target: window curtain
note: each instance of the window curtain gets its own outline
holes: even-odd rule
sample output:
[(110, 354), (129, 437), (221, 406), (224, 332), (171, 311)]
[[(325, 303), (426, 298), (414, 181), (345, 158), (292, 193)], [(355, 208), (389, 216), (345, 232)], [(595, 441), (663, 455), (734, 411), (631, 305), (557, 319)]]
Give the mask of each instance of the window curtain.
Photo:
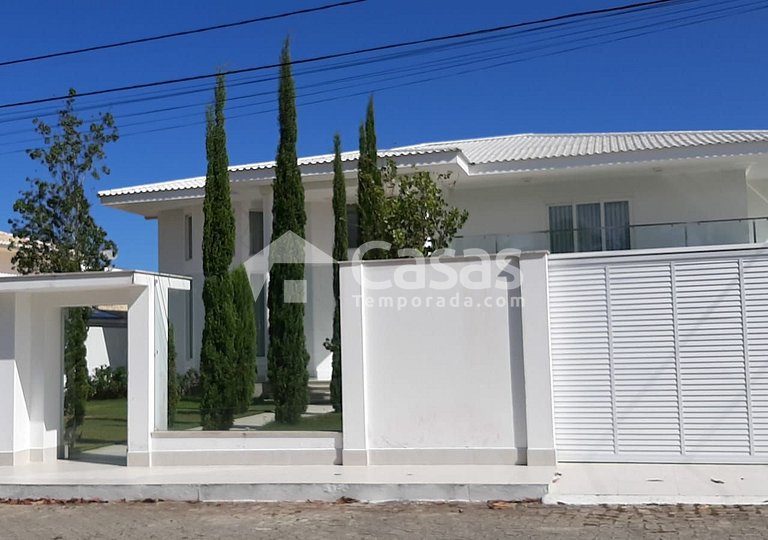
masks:
[(627, 201), (620, 201), (616, 202), (608, 202), (604, 204), (605, 221), (606, 229), (606, 250), (626, 250), (630, 248), (629, 210)]
[(578, 251), (582, 252), (591, 251), (602, 251), (603, 247), (602, 242), (602, 228), (600, 203), (590, 203), (576, 205), (577, 225)]
[(571, 204), (563, 206), (553, 206), (549, 208), (549, 221), (550, 251), (553, 253), (568, 253), (574, 251), (573, 218), (573, 212)]

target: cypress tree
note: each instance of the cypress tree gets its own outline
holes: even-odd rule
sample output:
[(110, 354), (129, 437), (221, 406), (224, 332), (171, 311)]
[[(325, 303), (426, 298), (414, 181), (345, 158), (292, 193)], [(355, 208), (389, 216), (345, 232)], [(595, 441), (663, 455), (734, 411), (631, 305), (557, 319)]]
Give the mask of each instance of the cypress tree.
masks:
[[(292, 251), (293, 258), (302, 263), (293, 264), (270, 264), (270, 274), (268, 291), (269, 327), (268, 374), (275, 404), (275, 420), (281, 423), (297, 423), (307, 406), (307, 365), (309, 358), (305, 345), (304, 322), (304, 304), (300, 302), (286, 302), (285, 289), (304, 283), (303, 245), (298, 242), (286, 247)], [(305, 235), (306, 215), (304, 205), (304, 192), (297, 160), (297, 127), (295, 103), (295, 89), (291, 71), (289, 44), (287, 39), (281, 52), (279, 86), (279, 142), (276, 161), (276, 177), (274, 182), (272, 243), (288, 232), (292, 232), (302, 239)], [(270, 258), (274, 255), (271, 249)]]
[(180, 397), (176, 361), (177, 356), (175, 345), (175, 338), (173, 325), (168, 321), (168, 328), (167, 353), (167, 428), (172, 428), (175, 421), (177, 407)]
[(204, 277), (203, 298), (205, 313), (200, 364), (202, 395), (200, 405), (203, 428), (207, 430), (229, 429), (232, 425), (238, 396), (236, 390), (234, 363), (234, 347), (235, 319), (232, 284), (229, 269), (234, 253), (235, 222), (231, 205), (224, 119), (225, 87), (224, 78), (221, 74), (217, 79), (214, 105), (207, 110), (206, 151), (208, 165), (205, 185), (203, 247), (203, 267)]
[(83, 423), (85, 415), (85, 408), (90, 389), (89, 385), (87, 363), (87, 352), (85, 342), (87, 335), (87, 322), (90, 315), (90, 308), (68, 308), (65, 324), (64, 371), (66, 377), (64, 399), (64, 410), (65, 440), (73, 449), (78, 436), (77, 430)]
[(234, 306), (237, 326), (234, 338), (236, 355), (235, 364), (235, 370), (237, 374), (238, 400), (237, 412), (243, 413), (248, 410), (253, 396), (257, 373), (256, 362), (256, 330), (253, 293), (250, 284), (247, 272), (244, 266), (240, 265), (232, 273), (232, 278), (234, 297)]
[[(374, 106), (373, 97), (371, 96), (368, 103), (365, 122), (360, 125), (358, 171), (358, 205), (361, 243), (384, 240), (385, 218), (384, 212), (385, 198), (381, 171), (378, 166), (377, 145), (376, 140)], [(387, 258), (387, 251), (376, 249), (367, 252), (365, 258), (370, 259)]]
[(334, 138), (334, 153), (333, 204), (334, 217), (335, 221), (333, 255), (334, 260), (333, 277), (333, 290), (335, 301), (335, 306), (333, 320), (333, 335), (329, 348), (332, 353), (332, 376), (330, 388), (331, 394), (331, 402), (335, 411), (339, 413), (342, 409), (342, 394), (341, 377), (342, 373), (341, 358), (340, 302), (340, 287), (339, 266), (338, 262), (347, 260), (348, 242), (346, 195), (346, 185), (342, 167), (341, 152), (341, 142), (340, 137), (337, 133)]

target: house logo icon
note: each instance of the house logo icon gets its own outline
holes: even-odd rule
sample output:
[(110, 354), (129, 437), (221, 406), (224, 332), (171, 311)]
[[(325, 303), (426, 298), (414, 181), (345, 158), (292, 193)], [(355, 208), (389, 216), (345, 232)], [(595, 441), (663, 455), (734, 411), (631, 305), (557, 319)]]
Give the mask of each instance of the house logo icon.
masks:
[[(322, 265), (334, 265), (335, 259), (316, 246), (291, 231), (288, 231), (272, 242), (261, 251), (247, 259), (243, 264), (251, 280), (251, 287), (255, 298), (257, 298), (262, 289), (266, 286), (268, 274), (274, 264), (299, 264)], [(306, 279), (301, 280), (286, 280), (283, 285), (283, 297), (285, 303), (307, 303), (307, 286)]]

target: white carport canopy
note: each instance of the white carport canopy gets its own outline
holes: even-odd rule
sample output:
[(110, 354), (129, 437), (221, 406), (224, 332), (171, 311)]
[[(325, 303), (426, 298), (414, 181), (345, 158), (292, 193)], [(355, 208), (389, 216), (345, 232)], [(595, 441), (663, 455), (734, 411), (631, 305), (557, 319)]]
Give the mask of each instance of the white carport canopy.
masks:
[(165, 429), (166, 415), (167, 330), (169, 315), (169, 289), (190, 290), (190, 279), (136, 271), (112, 271), (112, 272), (0, 277), (0, 466), (54, 461), (62, 454), (63, 357), (62, 308), (124, 303), (128, 308), (128, 465), (149, 465), (150, 433), (156, 429)]

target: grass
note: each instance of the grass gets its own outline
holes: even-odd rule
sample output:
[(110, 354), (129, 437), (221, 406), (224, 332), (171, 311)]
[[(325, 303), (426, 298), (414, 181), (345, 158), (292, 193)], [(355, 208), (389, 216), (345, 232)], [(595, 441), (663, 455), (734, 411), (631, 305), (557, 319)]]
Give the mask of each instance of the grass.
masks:
[(342, 432), (342, 417), (341, 413), (330, 412), (328, 413), (302, 417), (298, 423), (293, 425), (288, 424), (279, 424), (275, 422), (271, 422), (259, 428), (262, 431), (321, 431)]
[[(81, 434), (74, 451), (79, 452), (114, 444), (126, 444), (127, 436), (127, 398), (92, 400), (87, 403), (85, 420), (81, 430)], [(279, 424), (272, 422), (258, 429), (266, 431), (342, 431), (341, 413), (327, 413), (302, 418), (298, 424), (292, 425)], [(175, 424), (171, 427), (174, 431), (192, 429), (200, 426), (199, 398), (183, 398), (178, 404)], [(274, 411), (274, 405), (268, 401), (255, 401), (246, 413), (238, 414), (236, 418)]]
[(76, 451), (89, 450), (103, 446), (114, 444), (125, 444), (127, 439), (127, 427), (126, 423), (127, 411), (127, 399), (113, 399), (89, 401), (86, 406), (86, 415), (81, 431), (81, 435), (75, 446)]

